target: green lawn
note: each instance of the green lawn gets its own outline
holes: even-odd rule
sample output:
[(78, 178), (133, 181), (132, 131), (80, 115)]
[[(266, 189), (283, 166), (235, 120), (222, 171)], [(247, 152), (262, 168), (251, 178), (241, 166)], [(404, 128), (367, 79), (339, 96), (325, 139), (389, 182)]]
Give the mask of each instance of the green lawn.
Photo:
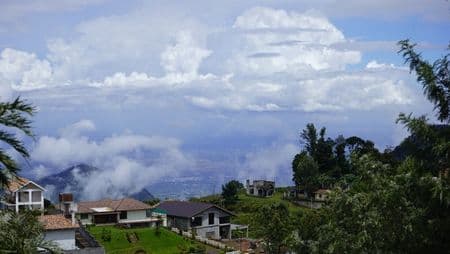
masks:
[[(139, 250), (145, 250), (147, 254), (168, 254), (183, 253), (182, 249), (187, 250), (192, 247), (198, 247), (203, 245), (184, 238), (166, 229), (161, 228), (161, 235), (156, 236), (154, 228), (121, 229), (113, 226), (91, 226), (89, 230), (99, 243), (103, 245), (107, 253), (128, 253), (133, 254)], [(111, 230), (111, 241), (106, 241), (102, 240), (102, 229)], [(135, 232), (139, 239), (136, 243), (130, 243), (127, 239), (127, 233), (133, 233)]]

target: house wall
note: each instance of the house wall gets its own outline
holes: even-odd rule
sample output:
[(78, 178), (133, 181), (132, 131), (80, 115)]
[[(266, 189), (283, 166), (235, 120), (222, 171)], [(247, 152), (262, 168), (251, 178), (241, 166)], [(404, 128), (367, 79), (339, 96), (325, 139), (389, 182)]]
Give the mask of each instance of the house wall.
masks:
[(79, 214), (76, 215), (77, 219), (79, 219), (83, 225), (88, 225), (93, 223), (93, 219), (92, 214), (88, 214), (88, 218), (86, 219), (81, 219), (81, 215)]
[(328, 198), (328, 194), (323, 194), (325, 193), (319, 194), (320, 193), (315, 193), (315, 200), (320, 201), (324, 201)]
[(190, 226), (190, 224), (189, 219), (185, 218), (176, 217), (167, 215), (167, 226), (171, 228), (176, 228), (181, 229), (185, 231), (189, 230)]
[[(215, 208), (211, 208), (207, 210), (206, 210), (200, 214), (196, 215), (196, 217), (201, 216), (202, 218), (202, 224), (203, 225), (194, 227), (195, 230), (197, 235), (208, 238), (220, 239), (219, 225), (230, 225), (230, 223), (220, 224), (219, 222), (219, 218), (221, 217), (230, 216), (229, 214), (219, 209)], [(210, 225), (209, 222), (209, 215), (210, 213), (214, 213), (214, 223)]]
[(68, 229), (66, 230), (62, 230), (46, 231), (45, 234), (45, 240), (51, 241), (55, 242), (58, 246), (64, 250), (72, 250), (77, 248), (75, 242), (75, 229)]
[(127, 219), (124, 219), (118, 221), (121, 223), (126, 223), (128, 221), (142, 220), (147, 219), (146, 214), (146, 210), (140, 210), (136, 211), (127, 211)]
[(168, 225), (168, 221), (167, 214), (163, 213), (156, 212), (152, 212), (152, 217), (157, 218), (159, 217), (157, 216), (160, 216), (163, 222), (162, 225), (163, 227), (167, 227)]
[(16, 192), (13, 194), (15, 198), (15, 209), (17, 213), (21, 208), (25, 208), (33, 210), (44, 210), (44, 202), (43, 191), (40, 189), (35, 189), (33, 184), (29, 184)]

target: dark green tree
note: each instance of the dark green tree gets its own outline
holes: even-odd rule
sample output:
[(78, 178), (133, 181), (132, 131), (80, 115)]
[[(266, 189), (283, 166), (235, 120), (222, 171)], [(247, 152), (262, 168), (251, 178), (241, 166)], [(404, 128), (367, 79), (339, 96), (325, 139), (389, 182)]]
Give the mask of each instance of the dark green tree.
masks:
[(290, 238), (292, 234), (292, 224), (287, 206), (281, 203), (271, 203), (273, 204), (263, 206), (259, 208), (257, 215), (255, 219), (257, 222), (257, 228), (256, 228), (258, 235), (260, 235), (264, 241), (267, 253), (278, 254), (285, 253), (285, 249), (283, 253), (283, 247), (286, 248), (290, 245)]
[(335, 163), (333, 151), (333, 147), (335, 144), (333, 140), (325, 137), (326, 132), (326, 128), (324, 126), (320, 131), (319, 138), (317, 144), (317, 148), (316, 153), (313, 157), (318, 164), (319, 168), (319, 172), (323, 174), (331, 174), (335, 166)]
[[(437, 60), (432, 64), (422, 58), (421, 54), (416, 52), (415, 48), (416, 44), (411, 42), (408, 40), (403, 40), (398, 43), (400, 47), (399, 53), (401, 53), (406, 63), (408, 63), (411, 72), (415, 72), (417, 77), (417, 81), (422, 85), (424, 93), (428, 99), (435, 105), (435, 109), (437, 112), (437, 117), (440, 121), (448, 123), (450, 122), (450, 72), (448, 58), (450, 54), (448, 54)], [(450, 44), (448, 48), (450, 50)]]
[(232, 180), (226, 183), (227, 184), (222, 185), (222, 194), (221, 194), (224, 201), (225, 206), (227, 206), (235, 204), (238, 200), (238, 191), (242, 189), (243, 189), (243, 184), (236, 180)]
[(50, 252), (51, 253), (63, 253), (54, 243), (44, 240), (44, 230), (43, 225), (39, 222), (37, 218), (31, 211), (27, 211), (17, 214), (13, 212), (4, 212), (0, 212), (0, 253), (7, 253), (28, 254), (37, 253), (37, 249), (41, 248)]
[(305, 147), (305, 149), (311, 157), (315, 157), (317, 149), (317, 145), (318, 137), (317, 131), (313, 123), (308, 123), (305, 128), (301, 133), (300, 138), (301, 136), (301, 143), (303, 143)]
[(315, 160), (304, 151), (296, 156), (294, 160), (297, 164), (293, 166), (293, 180), (296, 184), (297, 188), (304, 187), (308, 195), (314, 190), (315, 184), (316, 179), (319, 174), (319, 168)]
[[(7, 145), (12, 148), (22, 156), (28, 159), (29, 154), (22, 142), (16, 135), (10, 132), (5, 128), (13, 128), (21, 131), (27, 135), (32, 136), (31, 120), (28, 117), (33, 115), (36, 110), (32, 105), (23, 100), (18, 97), (13, 102), (0, 102), (0, 123), (4, 128), (0, 129), (0, 140)], [(0, 189), (3, 189), (8, 183), (11, 178), (15, 177), (20, 168), (11, 156), (4, 149), (0, 149)]]

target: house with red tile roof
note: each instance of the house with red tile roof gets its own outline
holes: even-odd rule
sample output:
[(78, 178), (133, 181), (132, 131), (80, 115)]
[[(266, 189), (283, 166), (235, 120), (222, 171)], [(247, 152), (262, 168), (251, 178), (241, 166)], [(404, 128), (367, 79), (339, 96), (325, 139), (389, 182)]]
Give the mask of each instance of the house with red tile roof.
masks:
[(158, 221), (162, 221), (162, 226), (166, 226), (166, 217), (164, 211), (158, 210), (157, 211), (152, 207), (140, 201), (130, 198), (123, 198), (118, 200), (106, 199), (95, 201), (90, 201), (78, 202), (77, 207), (76, 215), (82, 224), (120, 224), (130, 226), (154, 226)]
[(45, 240), (52, 241), (58, 245), (61, 249), (66, 250), (72, 250), (77, 249), (76, 242), (76, 230), (80, 227), (78, 223), (73, 217), (73, 219), (67, 218), (61, 214), (54, 215), (43, 215), (39, 217), (39, 221), (43, 224), (45, 230), (44, 234)]
[(24, 209), (31, 210), (39, 210), (44, 211), (44, 194), (45, 190), (43, 187), (32, 181), (22, 177), (14, 177), (8, 184), (1, 198), (2, 207), (13, 210), (17, 212)]

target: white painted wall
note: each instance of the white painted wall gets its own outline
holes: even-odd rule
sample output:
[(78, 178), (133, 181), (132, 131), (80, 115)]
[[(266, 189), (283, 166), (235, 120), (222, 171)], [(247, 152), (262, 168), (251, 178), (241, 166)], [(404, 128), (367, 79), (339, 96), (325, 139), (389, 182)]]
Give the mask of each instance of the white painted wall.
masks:
[(92, 214), (88, 214), (88, 218), (86, 219), (81, 219), (81, 214), (77, 214), (77, 218), (80, 219), (81, 223), (84, 225), (88, 225), (93, 223), (92, 220)]
[[(219, 209), (215, 208), (211, 208), (207, 210), (206, 210), (202, 213), (198, 215), (196, 215), (196, 217), (201, 216), (202, 218), (202, 225), (200, 226), (195, 227), (196, 233), (198, 235), (204, 237), (209, 237), (218, 239), (220, 238), (219, 225), (219, 218), (222, 217), (228, 216), (230, 215), (226, 213)], [(214, 213), (214, 224), (209, 225), (209, 213)], [(224, 225), (229, 225), (229, 223), (227, 224), (221, 224)]]
[(61, 249), (66, 250), (70, 250), (77, 249), (75, 242), (75, 229), (68, 229), (66, 230), (62, 230), (46, 231), (45, 234), (45, 240), (52, 241), (58, 245)]
[(139, 210), (137, 211), (127, 211), (127, 219), (123, 219), (118, 221), (121, 223), (123, 223), (128, 221), (143, 220), (150, 219), (146, 217), (146, 210)]

